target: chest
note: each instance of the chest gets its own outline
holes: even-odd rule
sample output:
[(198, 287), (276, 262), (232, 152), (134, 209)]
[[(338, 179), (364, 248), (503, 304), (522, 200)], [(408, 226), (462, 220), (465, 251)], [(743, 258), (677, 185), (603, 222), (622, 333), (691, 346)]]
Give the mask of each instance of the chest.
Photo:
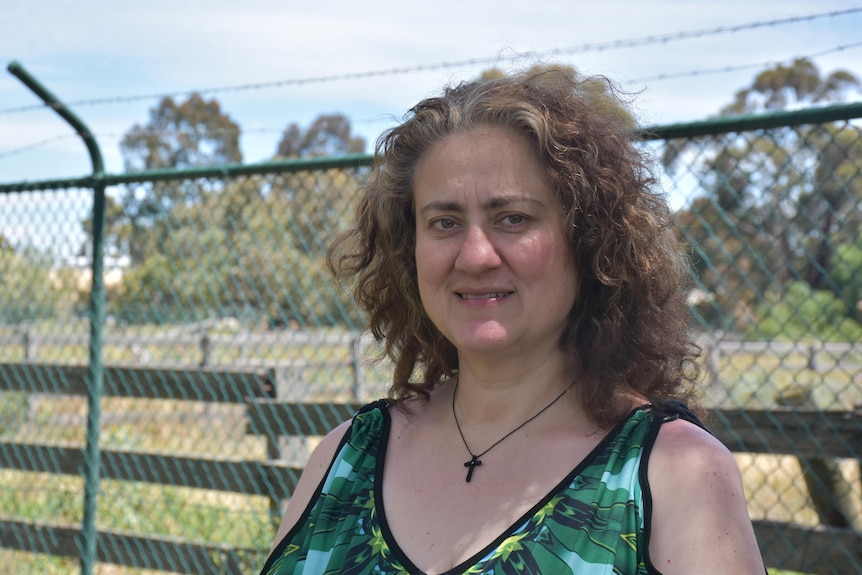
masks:
[[(501, 450), (495, 457), (486, 456), (469, 484), (465, 483), (464, 452), (448, 453), (438, 445), (429, 444), (430, 451), (419, 451), (402, 436), (390, 437), (385, 415), (380, 429), (360, 423), (333, 461), (321, 491), (304, 519), (285, 539), (287, 546), (270, 573), (340, 573), (352, 575), (423, 573), (430, 575), (472, 573), (553, 573), (557, 575), (609, 575), (613, 573), (651, 574), (643, 559), (649, 525), (638, 479), (639, 460), (650, 449), (631, 427), (613, 430), (605, 437), (562, 448), (546, 437), (540, 442), (546, 449), (521, 449)], [(562, 483), (550, 476), (562, 469)]]
[(381, 493), (383, 501), (377, 501), (378, 513), (382, 515), (394, 542), (413, 564), (428, 574), (442, 573), (473, 558), (510, 534), (515, 526), (541, 514), (543, 508), (552, 509), (553, 498), (578, 476), (581, 469), (593, 460), (603, 436), (595, 434), (585, 436), (558, 430), (549, 434), (524, 434), (501, 444), (475, 460), (456, 437), (447, 437), (437, 434), (427, 438), (399, 434), (395, 440), (390, 440), (386, 450)]

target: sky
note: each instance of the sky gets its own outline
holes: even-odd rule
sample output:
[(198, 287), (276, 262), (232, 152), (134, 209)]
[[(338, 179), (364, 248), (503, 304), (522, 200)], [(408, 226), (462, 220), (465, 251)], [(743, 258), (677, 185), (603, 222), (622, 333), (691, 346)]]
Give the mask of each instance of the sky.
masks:
[(571, 65), (583, 74), (607, 76), (635, 95), (632, 107), (643, 126), (700, 120), (712, 116), (767, 66), (809, 56), (825, 74), (842, 68), (862, 77), (862, 3), (834, 0), (437, 0), (430, 2), (366, 0), (318, 0), (314, 2), (259, 0), (155, 0), (130, 2), (125, 0), (0, 0), (0, 183), (83, 176), (92, 172), (85, 146), (56, 114), (46, 108), (5, 66), (16, 60), (71, 108), (97, 136), (109, 174), (123, 172), (120, 138), (136, 124), (144, 124), (164, 94), (183, 101), (193, 90), (218, 100), (222, 108), (242, 129), (241, 146), (245, 163), (264, 161), (273, 156), (284, 129), (294, 122), (305, 128), (321, 113), (343, 113), (369, 145), (419, 100), (494, 66), (511, 71), (540, 62)]

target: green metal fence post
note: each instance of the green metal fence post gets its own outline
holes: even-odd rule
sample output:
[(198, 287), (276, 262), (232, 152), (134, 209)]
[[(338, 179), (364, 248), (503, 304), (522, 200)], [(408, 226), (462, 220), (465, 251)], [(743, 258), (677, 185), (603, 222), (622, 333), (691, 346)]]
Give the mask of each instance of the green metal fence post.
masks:
[(8, 67), (8, 71), (15, 76), (71, 126), (83, 140), (89, 153), (92, 165), (93, 215), (92, 282), (89, 306), (90, 310), (90, 329), (89, 362), (87, 374), (87, 394), (88, 408), (86, 442), (84, 457), (84, 473), (85, 485), (83, 518), (79, 546), (81, 575), (91, 575), (96, 561), (98, 536), (96, 521), (100, 473), (100, 448), (99, 444), (101, 405), (103, 386), (102, 342), (105, 311), (104, 262), (104, 231), (105, 195), (104, 165), (101, 151), (90, 129), (66, 106), (17, 62), (13, 60)]

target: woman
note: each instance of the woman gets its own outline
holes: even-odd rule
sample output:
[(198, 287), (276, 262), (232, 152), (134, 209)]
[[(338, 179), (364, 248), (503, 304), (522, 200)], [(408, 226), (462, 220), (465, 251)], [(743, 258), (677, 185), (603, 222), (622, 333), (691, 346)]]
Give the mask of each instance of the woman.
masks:
[(381, 138), (372, 176), (360, 199), (355, 227), (333, 245), (329, 262), (337, 277), (354, 279), (356, 300), (370, 315), (370, 327), (395, 364), (390, 399), (369, 405), (328, 435), (315, 450), (291, 500), (263, 573), (392, 573), (715, 574), (764, 572), (746, 507), (739, 472), (732, 455), (700, 426), (681, 401), (690, 401), (696, 348), (688, 338), (684, 285), (688, 270), (678, 251), (667, 205), (652, 190), (654, 183), (645, 162), (623, 133), (557, 75), (465, 84), (417, 104), (405, 121)]

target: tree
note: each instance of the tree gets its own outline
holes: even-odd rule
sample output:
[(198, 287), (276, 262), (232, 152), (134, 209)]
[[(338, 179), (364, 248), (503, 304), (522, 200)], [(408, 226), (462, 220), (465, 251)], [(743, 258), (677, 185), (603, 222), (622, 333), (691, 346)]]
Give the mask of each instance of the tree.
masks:
[(277, 148), (276, 156), (282, 158), (303, 158), (365, 153), (366, 139), (352, 134), (350, 121), (342, 114), (319, 115), (306, 130), (302, 130), (296, 123), (291, 123), (285, 130)]
[(128, 271), (121, 286), (110, 299), (112, 313), (122, 320), (134, 323), (185, 323), (217, 316), (228, 316), (258, 322), (265, 317), (271, 324), (297, 323), (304, 326), (357, 325), (359, 315), (351, 302), (336, 290), (326, 275), (322, 257), (297, 248), (294, 223), (304, 215), (295, 213), (291, 200), (268, 189), (270, 181), (259, 176), (228, 182), (221, 194), (207, 197), (202, 204), (175, 209), (159, 226), (164, 233), (159, 252)]
[(779, 65), (765, 70), (756, 76), (751, 85), (737, 92), (732, 103), (721, 110), (722, 116), (757, 113), (762, 111), (780, 110), (820, 103), (842, 101), (852, 90), (860, 88), (860, 80), (847, 70), (836, 70), (824, 77), (814, 63), (806, 58), (795, 59), (790, 66)]
[(780, 297), (768, 296), (756, 312), (760, 321), (748, 328), (748, 338), (753, 339), (781, 339), (797, 341), (803, 340), (832, 341), (859, 341), (862, 337), (862, 325), (848, 317), (846, 305), (830, 291), (822, 290), (813, 290), (806, 282), (791, 282)]
[(856, 321), (862, 321), (862, 237), (857, 237), (853, 243), (845, 243), (837, 247), (835, 251), (834, 263), (829, 270), (828, 281), (827, 285), (834, 286), (835, 290), (839, 295)]
[[(156, 170), (240, 162), (242, 158), (239, 146), (240, 127), (224, 113), (216, 100), (206, 100), (198, 94), (192, 94), (187, 100), (179, 104), (169, 97), (163, 98), (158, 106), (150, 111), (149, 122), (144, 125), (135, 124), (120, 142), (127, 171)], [(217, 193), (219, 184), (189, 180), (180, 182), (168, 181), (126, 186), (118, 197), (109, 199), (106, 216), (107, 242), (108, 251), (115, 257), (128, 257), (131, 262), (140, 263), (152, 254), (157, 252), (162, 236), (156, 232), (157, 223), (164, 220), (177, 207), (192, 205), (201, 202), (208, 193)]]
[[(287, 174), (272, 187), (271, 194), (285, 205), (286, 214), (290, 217), (286, 224), (294, 247), (301, 252), (316, 258), (324, 254), (333, 235), (343, 226), (345, 216), (352, 211), (355, 193), (366, 170), (359, 169), (352, 171), (327, 172), (306, 171)], [(294, 122), (287, 127), (278, 146), (276, 158), (307, 158), (364, 153), (366, 144), (362, 137), (353, 135), (350, 120), (341, 114), (319, 115), (304, 131)]]
[[(711, 304), (732, 312), (733, 328), (744, 330), (747, 323), (759, 321), (767, 294), (771, 302), (781, 301), (786, 289), (802, 281), (812, 290), (827, 290), (842, 300), (832, 273), (838, 246), (858, 236), (862, 198), (860, 128), (850, 125), (825, 124), (768, 130), (764, 132), (734, 133), (682, 142), (668, 142), (663, 155), (664, 166), (674, 174), (684, 161), (704, 192), (679, 213), (687, 239), (692, 248), (698, 278), (712, 297), (706, 298)], [(823, 77), (813, 63), (799, 59), (791, 66), (777, 66), (758, 74), (750, 86), (737, 92), (733, 102), (721, 110), (720, 115), (745, 114), (818, 104), (842, 99), (861, 84), (850, 72), (840, 70)], [(713, 327), (732, 327), (713, 323)]]
[[(155, 217), (147, 218), (133, 237), (142, 257), (134, 259), (122, 282), (109, 297), (110, 312), (121, 320), (136, 323), (186, 323), (217, 316), (231, 316), (258, 323), (265, 317), (272, 324), (328, 325), (356, 325), (360, 315), (345, 295), (338, 292), (326, 275), (323, 254), (333, 234), (344, 226), (362, 170), (302, 171), (270, 176), (251, 176), (210, 183), (199, 195), (178, 195)], [(292, 124), (281, 148), (294, 156), (309, 157), (330, 151), (362, 152), (365, 141), (351, 135), (350, 122), (341, 115), (319, 117), (306, 131)], [(108, 205), (108, 219), (114, 222), (113, 204)]]
[(0, 292), (0, 322), (13, 324), (27, 321), (56, 318), (73, 311), (78, 302), (79, 295), (72, 270), (59, 268), (53, 256), (47, 252), (31, 247), (25, 247), (18, 252), (7, 246), (0, 250), (0, 275), (3, 279), (3, 288)]
[(192, 93), (185, 102), (178, 104), (170, 97), (163, 98), (157, 108), (151, 110), (149, 122), (143, 126), (136, 124), (124, 137), (121, 144), (127, 171), (132, 171), (188, 167), (238, 162), (242, 160), (239, 144), (240, 127), (222, 112), (217, 100), (206, 100), (196, 93)]
[(810, 255), (805, 263), (804, 278), (814, 289), (835, 289), (827, 283), (830, 271), (837, 263), (834, 257), (839, 246), (856, 241), (862, 221), (862, 130), (854, 126), (825, 125), (809, 129), (806, 134), (806, 141), (813, 144), (818, 153), (810, 189), (801, 194), (799, 216), (803, 221), (800, 227), (809, 231), (803, 243), (805, 252)]

